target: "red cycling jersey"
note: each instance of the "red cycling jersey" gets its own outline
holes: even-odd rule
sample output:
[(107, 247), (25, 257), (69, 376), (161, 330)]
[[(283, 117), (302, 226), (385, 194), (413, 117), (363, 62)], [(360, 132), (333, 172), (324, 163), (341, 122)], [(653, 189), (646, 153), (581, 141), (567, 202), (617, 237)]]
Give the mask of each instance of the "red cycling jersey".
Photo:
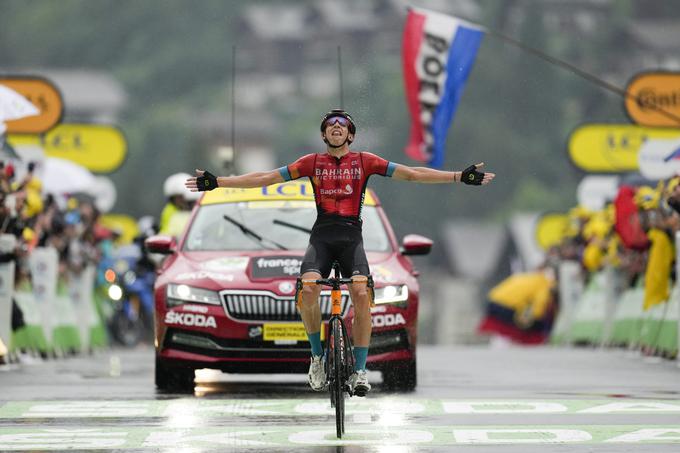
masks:
[(285, 181), (297, 179), (303, 177), (309, 177), (313, 187), (319, 216), (338, 216), (358, 221), (360, 217), (366, 188), (369, 177), (374, 174), (391, 177), (396, 167), (394, 163), (368, 152), (350, 152), (337, 159), (328, 153), (318, 154), (308, 154), (285, 167), (278, 169)]

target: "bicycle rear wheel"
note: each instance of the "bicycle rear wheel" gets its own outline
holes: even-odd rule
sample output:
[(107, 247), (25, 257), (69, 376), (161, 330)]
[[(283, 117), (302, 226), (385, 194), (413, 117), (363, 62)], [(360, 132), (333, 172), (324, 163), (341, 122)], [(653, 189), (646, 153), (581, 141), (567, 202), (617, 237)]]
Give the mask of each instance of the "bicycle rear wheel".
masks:
[(333, 383), (331, 387), (332, 397), (335, 404), (336, 426), (336, 433), (338, 438), (341, 438), (344, 431), (344, 418), (345, 414), (344, 399), (344, 374), (345, 358), (344, 343), (341, 320), (336, 318), (332, 323), (331, 333), (332, 337), (333, 358), (332, 379)]

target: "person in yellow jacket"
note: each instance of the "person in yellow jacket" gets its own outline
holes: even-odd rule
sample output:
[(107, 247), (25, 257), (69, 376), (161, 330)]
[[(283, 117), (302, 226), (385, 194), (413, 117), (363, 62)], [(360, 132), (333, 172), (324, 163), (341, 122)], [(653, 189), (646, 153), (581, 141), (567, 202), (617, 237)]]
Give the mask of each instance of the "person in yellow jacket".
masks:
[(178, 173), (170, 176), (165, 180), (163, 188), (164, 194), (168, 201), (161, 212), (159, 224), (159, 234), (177, 236), (181, 234), (189, 218), (189, 214), (193, 204), (199, 197), (201, 193), (189, 191), (185, 186), (185, 180), (191, 176), (186, 173)]
[(479, 333), (503, 336), (519, 343), (532, 344), (542, 343), (546, 340), (549, 333), (554, 315), (556, 300), (556, 283), (553, 269), (544, 267), (538, 271), (513, 274), (494, 287), (488, 294), (488, 299), (486, 316), (478, 327)]

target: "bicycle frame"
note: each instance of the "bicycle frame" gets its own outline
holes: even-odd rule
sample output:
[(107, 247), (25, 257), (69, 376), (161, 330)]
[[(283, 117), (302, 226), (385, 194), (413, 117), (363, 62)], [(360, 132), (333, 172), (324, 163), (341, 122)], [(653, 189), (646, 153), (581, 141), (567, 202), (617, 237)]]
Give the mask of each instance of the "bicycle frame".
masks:
[(339, 268), (336, 261), (333, 266), (334, 277), (323, 279), (301, 279), (298, 287), (321, 285), (331, 287), (331, 316), (328, 322), (329, 331), (327, 336), (325, 369), (327, 378), (326, 384), (330, 393), (331, 407), (335, 408), (336, 416), (336, 429), (337, 437), (341, 438), (345, 430), (344, 423), (344, 394), (352, 395), (351, 389), (345, 384), (354, 371), (354, 358), (352, 344), (342, 317), (342, 306), (341, 285), (368, 281), (367, 278), (352, 279), (348, 278), (338, 278)]

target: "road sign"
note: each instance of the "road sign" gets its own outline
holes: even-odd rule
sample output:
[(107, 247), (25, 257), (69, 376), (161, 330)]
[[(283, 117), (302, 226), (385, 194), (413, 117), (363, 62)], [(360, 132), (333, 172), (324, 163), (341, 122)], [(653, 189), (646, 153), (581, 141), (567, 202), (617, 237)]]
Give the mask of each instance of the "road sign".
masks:
[(24, 77), (18, 76), (14, 77), (0, 78), (0, 84), (8, 87), (24, 96), (40, 110), (40, 114), (25, 118), (6, 122), (7, 128), (7, 133), (23, 133), (34, 134), (46, 132), (52, 128), (60, 122), (63, 114), (63, 104), (62, 97), (56, 86), (46, 79), (37, 77)]
[(87, 124), (60, 124), (46, 134), (36, 135), (10, 134), (7, 141), (14, 147), (27, 146), (38, 146), (43, 148), (46, 156), (66, 159), (77, 163), (95, 173), (110, 173), (118, 169), (124, 163), (127, 153), (127, 142), (121, 131), (114, 126)]
[[(669, 127), (680, 128), (680, 72), (645, 72), (637, 75), (630, 81), (626, 89), (633, 97), (626, 97), (624, 103), (626, 111), (631, 120), (640, 125), (652, 127)], [(663, 109), (667, 114), (659, 112), (658, 108)]]
[(581, 125), (572, 132), (569, 138), (568, 149), (570, 158), (576, 166), (588, 172), (597, 173), (618, 173), (638, 170), (638, 154), (643, 144), (649, 139), (673, 139), (680, 138), (680, 129), (660, 128), (652, 128), (626, 124), (601, 124), (594, 123)]

